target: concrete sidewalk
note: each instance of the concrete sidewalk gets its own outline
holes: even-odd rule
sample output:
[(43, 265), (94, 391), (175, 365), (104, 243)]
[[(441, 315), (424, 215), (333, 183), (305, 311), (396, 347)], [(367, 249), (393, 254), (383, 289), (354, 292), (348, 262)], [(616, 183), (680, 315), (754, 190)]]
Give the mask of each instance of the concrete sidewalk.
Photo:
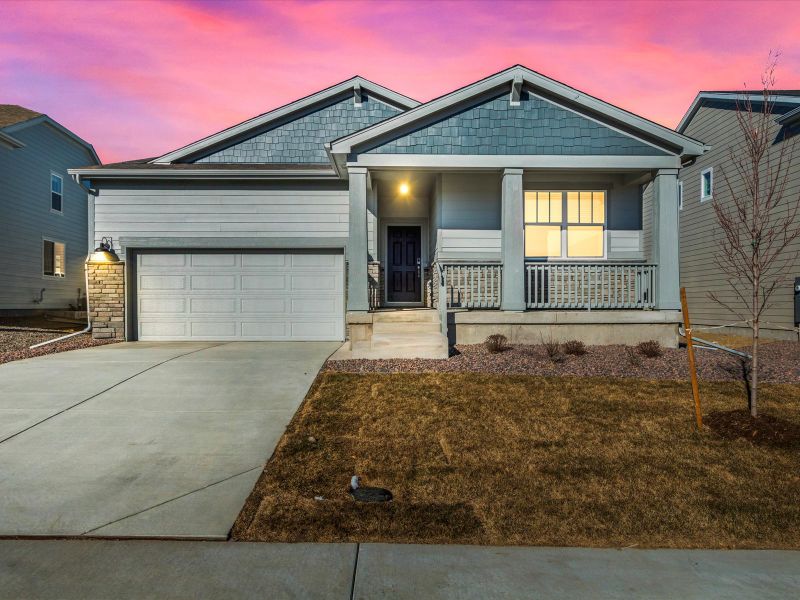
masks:
[(359, 599), (391, 598), (420, 600), (501, 598), (594, 599), (640, 598), (653, 599), (770, 599), (799, 597), (800, 591), (800, 552), (776, 551), (639, 550), (363, 544), (264, 544), (252, 543), (73, 540), (1, 540), (0, 545), (0, 598), (62, 599), (129, 598), (282, 598)]

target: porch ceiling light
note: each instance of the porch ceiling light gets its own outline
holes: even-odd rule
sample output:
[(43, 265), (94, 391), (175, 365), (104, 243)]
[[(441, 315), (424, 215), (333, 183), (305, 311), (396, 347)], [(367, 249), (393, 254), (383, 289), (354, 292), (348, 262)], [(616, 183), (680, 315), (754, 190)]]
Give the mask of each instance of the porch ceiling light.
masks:
[(97, 263), (117, 263), (121, 261), (113, 249), (113, 239), (111, 238), (104, 237), (99, 245), (89, 256), (88, 262)]
[(409, 184), (406, 182), (401, 182), (398, 189), (400, 195), (402, 196), (406, 196), (409, 194), (410, 190)]

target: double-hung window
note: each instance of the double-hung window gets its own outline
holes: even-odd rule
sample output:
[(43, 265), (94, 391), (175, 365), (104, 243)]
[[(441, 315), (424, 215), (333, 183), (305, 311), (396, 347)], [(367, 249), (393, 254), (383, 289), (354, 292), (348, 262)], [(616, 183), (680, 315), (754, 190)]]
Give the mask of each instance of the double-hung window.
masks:
[(54, 277), (65, 277), (65, 244), (45, 239), (43, 242), (42, 252), (43, 264), (43, 275)]
[(605, 255), (604, 249), (606, 214), (606, 191), (525, 191), (525, 253), (527, 258), (601, 258)]
[(59, 213), (63, 212), (63, 180), (58, 174), (51, 173), (50, 179), (51, 187), (51, 210)]
[(701, 173), (701, 201), (706, 201), (712, 199), (713, 195), (713, 168), (706, 168)]

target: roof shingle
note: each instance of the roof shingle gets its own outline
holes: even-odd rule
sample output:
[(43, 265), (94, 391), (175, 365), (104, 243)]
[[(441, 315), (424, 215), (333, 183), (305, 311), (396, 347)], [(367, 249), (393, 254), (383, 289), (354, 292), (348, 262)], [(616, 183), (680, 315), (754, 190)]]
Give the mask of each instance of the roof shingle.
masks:
[(33, 119), (42, 115), (43, 114), (18, 105), (8, 104), (0, 104), (0, 128), (2, 128), (19, 123)]

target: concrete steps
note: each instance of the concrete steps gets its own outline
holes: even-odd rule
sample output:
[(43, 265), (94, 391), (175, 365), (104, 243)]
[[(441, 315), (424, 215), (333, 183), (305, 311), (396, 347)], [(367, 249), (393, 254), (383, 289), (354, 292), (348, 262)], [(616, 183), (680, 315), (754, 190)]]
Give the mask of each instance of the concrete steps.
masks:
[(447, 359), (449, 350), (447, 338), (441, 333), (438, 311), (432, 310), (399, 310), (397, 311), (380, 311), (372, 314), (372, 331), (370, 339), (351, 342), (347, 343), (332, 356), (332, 360), (357, 359)]

